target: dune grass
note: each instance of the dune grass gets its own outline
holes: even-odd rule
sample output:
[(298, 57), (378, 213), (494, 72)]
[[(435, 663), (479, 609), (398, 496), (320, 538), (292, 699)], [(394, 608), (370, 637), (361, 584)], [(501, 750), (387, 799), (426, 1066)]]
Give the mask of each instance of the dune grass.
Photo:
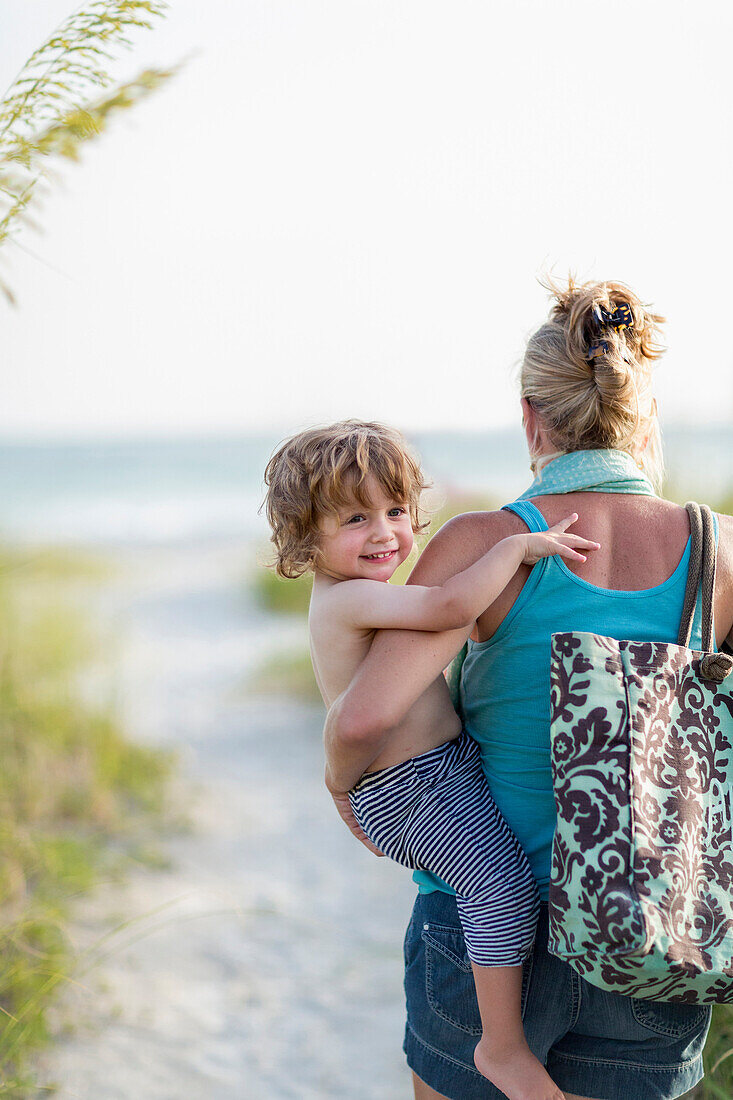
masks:
[(172, 755), (129, 743), (112, 714), (84, 700), (78, 678), (93, 649), (93, 640), (82, 617), (57, 598), (65, 582), (80, 583), (102, 575), (91, 564), (67, 555), (0, 555), (0, 818), (0, 1014), (0, 1096), (21, 1100), (36, 1095), (32, 1071), (33, 1052), (49, 1038), (48, 1011), (60, 986), (74, 979), (77, 962), (67, 931), (75, 897), (100, 881), (122, 876), (130, 861), (143, 859), (153, 824), (165, 819), (167, 783), (175, 763)]
[(310, 704), (320, 703), (322, 699), (314, 676), (309, 652), (305, 649), (301, 650), (283, 650), (264, 660), (248, 680), (248, 687), (250, 691), (256, 690), (257, 694), (269, 694), (286, 695)]
[(719, 1005), (714, 1007), (711, 1026), (704, 1053), (705, 1078), (691, 1094), (694, 1100), (730, 1100), (733, 1095), (733, 1006)]
[(307, 615), (312, 588), (312, 575), (306, 574), (296, 579), (286, 580), (278, 576), (273, 569), (266, 567), (259, 567), (251, 579), (251, 590), (258, 606), (265, 610), (275, 613)]

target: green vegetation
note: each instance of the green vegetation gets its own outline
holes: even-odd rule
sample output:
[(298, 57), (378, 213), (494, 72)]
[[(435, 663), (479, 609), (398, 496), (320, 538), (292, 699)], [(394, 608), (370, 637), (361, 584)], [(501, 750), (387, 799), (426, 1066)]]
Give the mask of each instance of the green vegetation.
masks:
[(306, 574), (294, 580), (285, 580), (279, 577), (272, 568), (260, 567), (250, 582), (256, 603), (263, 609), (277, 613), (307, 615), (312, 587), (312, 575)]
[[(58, 600), (64, 582), (75, 584), (96, 575), (92, 562), (73, 563), (71, 556), (50, 554), (26, 559), (19, 555), (0, 555), (0, 794), (0, 842), (4, 856), (0, 868), (0, 1010), (5, 1018), (0, 1033), (0, 1096), (22, 1100), (36, 1093), (30, 1079), (32, 1052), (48, 1038), (47, 1012), (57, 989), (75, 975), (79, 965), (65, 931), (75, 896), (91, 889), (99, 881), (121, 876), (131, 861), (144, 859), (153, 823), (158, 826), (167, 813), (167, 782), (174, 763), (172, 756), (127, 742), (111, 713), (84, 700), (80, 679), (94, 647), (84, 620)], [(49, 581), (54, 581), (56, 603), (49, 603)]]
[(248, 684), (248, 689), (259, 693), (285, 695), (315, 704), (322, 701), (315, 679), (308, 650), (295, 650), (278, 652), (263, 662), (252, 676)]
[[(128, 82), (109, 89), (112, 80), (106, 68), (116, 47), (130, 45), (129, 34), (137, 29), (151, 28), (168, 6), (161, 0), (91, 0), (67, 18), (31, 56), (0, 102), (0, 246), (24, 225), (31, 224), (27, 210), (41, 181), (47, 183), (51, 173), (50, 164), (60, 159), (77, 160), (83, 143), (100, 135), (111, 116), (134, 105), (171, 76), (171, 71), (148, 69)], [(14, 295), (5, 281), (0, 279), (0, 288), (11, 302)]]
[[(710, 498), (703, 494), (697, 494), (694, 498), (700, 503), (706, 504), (714, 511), (721, 514), (733, 514), (733, 483), (719, 496)], [(685, 494), (677, 483), (667, 480), (664, 485), (662, 495), (666, 498), (680, 504), (684, 504), (690, 498), (689, 493)]]
[[(70, 979), (76, 963), (64, 927), (74, 894), (91, 888), (99, 878), (120, 873), (127, 860), (145, 856), (145, 827), (161, 814), (172, 757), (127, 743), (113, 717), (84, 700), (80, 677), (91, 649), (84, 625), (69, 609), (54, 605), (51, 595), (60, 585), (75, 586), (100, 578), (96, 564), (59, 552), (32, 555), (0, 554), (0, 839), (3, 855), (0, 872), (0, 1011), (5, 1018), (0, 1033), (0, 1096), (22, 1099), (30, 1095), (29, 1056), (48, 1037), (47, 1008), (57, 987)], [(170, 72), (151, 68), (114, 88), (107, 67), (117, 47), (129, 45), (129, 33), (152, 25), (166, 10), (165, 0), (87, 0), (36, 49), (0, 102), (0, 246), (30, 223), (29, 205), (60, 159), (77, 160), (83, 144), (101, 134), (111, 116), (134, 105), (171, 76)], [(0, 289), (12, 303), (11, 288), (0, 277)]]
[(30, 577), (35, 587), (42, 581), (53, 582), (87, 582), (104, 580), (112, 574), (110, 564), (91, 554), (87, 555), (80, 551), (54, 547), (27, 551), (14, 550), (3, 548), (0, 552), (0, 574), (8, 581)]
[[(311, 703), (319, 702), (321, 698), (314, 676), (308, 649), (291, 651), (281, 651), (265, 659), (249, 677), (246, 686), (247, 690), (267, 694), (284, 694)], [(252, 576), (251, 587), (257, 604), (263, 609), (276, 614), (295, 615), (302, 618), (307, 615), (312, 589), (312, 574), (306, 574), (294, 580), (284, 580), (275, 573), (274, 569), (262, 567)]]
[(710, 505), (717, 513), (727, 515), (733, 515), (733, 486), (724, 495), (715, 502)]
[(733, 1006), (720, 1005), (714, 1007), (712, 1022), (704, 1053), (705, 1078), (691, 1095), (696, 1100), (729, 1100), (733, 1095)]

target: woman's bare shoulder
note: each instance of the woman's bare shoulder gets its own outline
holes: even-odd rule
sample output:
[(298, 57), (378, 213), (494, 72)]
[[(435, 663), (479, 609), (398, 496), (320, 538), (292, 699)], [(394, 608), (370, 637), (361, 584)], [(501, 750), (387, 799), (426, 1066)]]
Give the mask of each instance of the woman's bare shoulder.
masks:
[(733, 517), (725, 514), (718, 514), (719, 532), (715, 609), (716, 632), (721, 642), (721, 636), (727, 638), (729, 644), (733, 645)]
[(725, 539), (729, 543), (733, 541), (733, 516), (719, 512), (717, 515), (719, 523), (720, 535), (721, 539)]
[(526, 530), (525, 525), (513, 513), (498, 510), (469, 512), (458, 515), (446, 522), (432, 537), (423, 552), (409, 579), (414, 583), (443, 583), (433, 577), (438, 574), (450, 576), (468, 567), (503, 538)]
[(495, 541), (519, 530), (526, 530), (525, 524), (512, 512), (505, 510), (495, 510), (493, 511), (473, 511), (460, 514), (445, 522), (430, 542), (439, 539), (474, 539), (483, 540), (493, 536)]
[(719, 534), (718, 563), (718, 567), (723, 570), (733, 579), (733, 516), (725, 514), (718, 514)]

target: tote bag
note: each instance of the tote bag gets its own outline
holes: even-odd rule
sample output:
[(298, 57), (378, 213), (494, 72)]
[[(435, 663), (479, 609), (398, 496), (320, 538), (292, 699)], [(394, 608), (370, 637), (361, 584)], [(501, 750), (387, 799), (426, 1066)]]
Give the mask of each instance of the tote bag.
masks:
[[(714, 652), (712, 609), (715, 574), (715, 543), (712, 512), (688, 503), (692, 536), (691, 558), (678, 644), (619, 640), (587, 633), (554, 634), (551, 647), (551, 755), (557, 816), (549, 897), (550, 951), (573, 966), (588, 982), (607, 990), (645, 999), (703, 1004), (733, 1001), (733, 696), (732, 656)], [(702, 591), (702, 652), (688, 648), (699, 587)]]

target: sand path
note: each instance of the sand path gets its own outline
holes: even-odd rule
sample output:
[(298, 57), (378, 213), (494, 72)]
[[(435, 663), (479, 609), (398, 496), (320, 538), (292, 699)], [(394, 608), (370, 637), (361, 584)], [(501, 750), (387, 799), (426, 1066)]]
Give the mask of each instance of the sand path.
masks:
[(243, 679), (263, 653), (281, 644), (303, 643), (303, 625), (259, 613), (241, 594), (243, 548), (163, 550), (127, 555), (120, 579), (103, 594), (101, 618), (122, 642), (116, 680), (121, 709), (132, 737), (181, 749), (193, 831), (163, 843), (173, 865), (168, 871), (135, 870), (125, 886), (101, 886), (78, 906), (73, 938), (80, 951), (88, 950), (110, 929), (134, 921), (111, 937), (108, 957), (62, 999), (60, 1019), (74, 1022), (74, 1031), (43, 1056), (42, 1080), (56, 1083), (62, 1100), (321, 1100), (405, 1100), (412, 1093), (400, 1049), (402, 1031), (401, 940), (414, 892), (406, 872), (363, 851), (341, 826), (322, 787), (321, 709), (244, 692)]

